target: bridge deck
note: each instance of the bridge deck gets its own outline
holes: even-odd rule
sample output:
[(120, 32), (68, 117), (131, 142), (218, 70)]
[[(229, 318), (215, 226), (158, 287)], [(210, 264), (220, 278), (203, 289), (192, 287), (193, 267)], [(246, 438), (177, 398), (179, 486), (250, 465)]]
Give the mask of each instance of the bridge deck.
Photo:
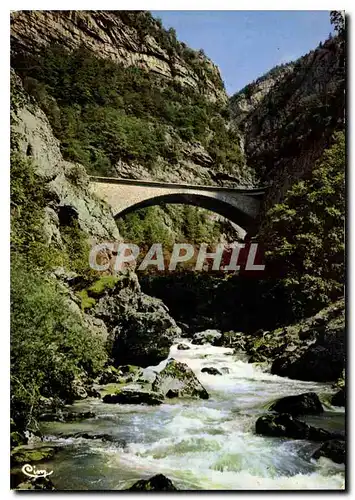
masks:
[(141, 180), (110, 177), (90, 176), (92, 182), (115, 184), (125, 184), (130, 185), (141, 186), (173, 188), (182, 188), (186, 189), (207, 191), (211, 192), (213, 191), (230, 192), (243, 194), (256, 195), (264, 195), (266, 188), (239, 188), (215, 186), (197, 185), (186, 184), (180, 183), (179, 184), (173, 183), (166, 183), (162, 182)]

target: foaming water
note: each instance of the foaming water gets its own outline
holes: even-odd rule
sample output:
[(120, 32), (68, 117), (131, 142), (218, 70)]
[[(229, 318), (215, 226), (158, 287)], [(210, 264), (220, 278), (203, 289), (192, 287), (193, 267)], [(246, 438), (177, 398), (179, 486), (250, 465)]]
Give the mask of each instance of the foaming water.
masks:
[[(176, 345), (172, 346), (170, 356), (189, 365), (210, 394), (210, 400), (175, 400), (157, 407), (122, 405), (108, 405), (96, 400), (81, 402), (80, 407), (92, 409), (97, 415), (95, 419), (67, 424), (48, 424), (49, 439), (63, 446), (62, 452), (58, 453), (50, 464), (54, 471), (53, 480), (58, 488), (69, 489), (127, 489), (135, 480), (162, 473), (171, 479), (178, 488), (194, 490), (205, 489), (229, 490), (280, 489), (344, 489), (344, 467), (326, 459), (314, 460), (310, 458), (319, 444), (301, 441), (262, 437), (254, 434), (255, 421), (269, 403), (279, 397), (315, 390), (322, 398), (332, 391), (329, 385), (310, 382), (302, 382), (278, 377), (267, 372), (266, 368), (247, 363), (242, 355), (236, 357), (231, 349), (207, 345), (197, 346), (183, 340), (190, 350), (178, 350)], [(79, 438), (59, 438), (60, 433), (72, 433), (79, 432), (108, 433), (112, 438), (112, 442), (101, 440), (90, 441)], [(326, 416), (333, 425), (342, 425), (339, 408), (327, 407)], [(145, 370), (147, 376), (151, 376), (165, 367), (166, 361)], [(200, 372), (206, 366), (213, 366), (224, 374), (215, 376)]]

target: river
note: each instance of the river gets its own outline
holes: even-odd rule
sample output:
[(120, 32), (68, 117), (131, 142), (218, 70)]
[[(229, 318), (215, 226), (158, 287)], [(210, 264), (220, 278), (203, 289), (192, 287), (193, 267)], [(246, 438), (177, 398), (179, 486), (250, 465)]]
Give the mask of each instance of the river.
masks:
[[(259, 366), (247, 363), (243, 354), (233, 355), (233, 349), (205, 345), (198, 346), (182, 340), (190, 346), (190, 350), (177, 350), (177, 344), (171, 347), (170, 356), (189, 365), (210, 394), (210, 400), (174, 400), (161, 406), (125, 405), (105, 404), (97, 399), (84, 400), (71, 407), (81, 411), (91, 409), (97, 417), (74, 423), (47, 423), (42, 427), (48, 442), (61, 446), (60, 450), (45, 467), (54, 471), (51, 477), (56, 488), (64, 490), (117, 490), (129, 488), (134, 481), (161, 473), (170, 478), (177, 488), (187, 490), (344, 489), (344, 467), (324, 458), (317, 461), (310, 458), (319, 444), (305, 441), (271, 438), (255, 435), (254, 430), (255, 420), (263, 413), (267, 403), (283, 396), (315, 391), (322, 398), (333, 391), (329, 384), (291, 380), (272, 375)], [(327, 404), (324, 415), (306, 420), (328, 429), (344, 429), (344, 412)], [(61, 433), (69, 433), (86, 432), (92, 434), (106, 433), (115, 438), (113, 442), (75, 438), (60, 438)], [(200, 372), (204, 366), (214, 366), (226, 374), (215, 376)], [(152, 376), (166, 365), (164, 360), (158, 367), (145, 368), (145, 375)]]

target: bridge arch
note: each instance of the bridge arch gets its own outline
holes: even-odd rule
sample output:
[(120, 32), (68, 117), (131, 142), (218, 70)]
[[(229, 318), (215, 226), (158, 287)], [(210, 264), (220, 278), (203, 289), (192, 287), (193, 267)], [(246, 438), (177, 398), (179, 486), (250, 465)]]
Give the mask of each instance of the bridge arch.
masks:
[(255, 234), (260, 204), (264, 191), (263, 189), (229, 188), (214, 186), (197, 186), (182, 184), (174, 184), (146, 181), (132, 180), (113, 178), (91, 177), (91, 189), (97, 196), (103, 199), (110, 205), (115, 219), (137, 210), (162, 203), (182, 204), (193, 205), (210, 210), (228, 219), (243, 229), (250, 235)]

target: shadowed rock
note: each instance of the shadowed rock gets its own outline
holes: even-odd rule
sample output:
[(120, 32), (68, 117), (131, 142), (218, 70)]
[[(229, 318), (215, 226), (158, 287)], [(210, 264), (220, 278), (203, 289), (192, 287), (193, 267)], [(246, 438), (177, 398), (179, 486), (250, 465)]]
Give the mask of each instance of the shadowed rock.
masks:
[(334, 439), (324, 442), (322, 446), (315, 451), (312, 457), (316, 459), (321, 457), (325, 457), (330, 459), (336, 463), (345, 463), (346, 448), (345, 441), (341, 440)]
[(131, 491), (175, 491), (178, 489), (174, 485), (171, 480), (166, 477), (162, 474), (158, 474), (149, 479), (145, 480), (140, 480), (133, 484), (128, 490)]
[(287, 413), (292, 415), (315, 414), (319, 414), (323, 412), (323, 408), (321, 403), (316, 393), (312, 392), (302, 394), (293, 396), (283, 397), (275, 402), (270, 406), (270, 410), (280, 413)]
[(121, 390), (113, 394), (107, 394), (103, 399), (103, 403), (116, 404), (140, 404), (155, 405), (159, 405), (163, 403), (163, 396), (156, 392), (136, 390)]

